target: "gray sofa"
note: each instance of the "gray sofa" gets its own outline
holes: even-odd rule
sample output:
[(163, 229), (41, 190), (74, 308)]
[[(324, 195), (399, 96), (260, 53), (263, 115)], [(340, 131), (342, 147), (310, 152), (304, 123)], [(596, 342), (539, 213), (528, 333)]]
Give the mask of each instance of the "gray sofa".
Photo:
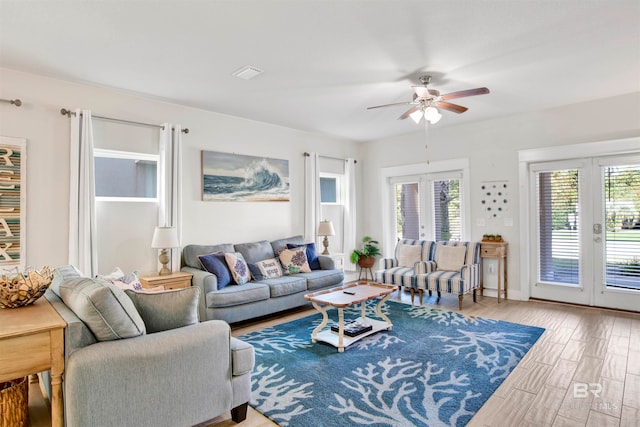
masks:
[[(84, 278), (72, 265), (56, 268), (53, 282), (45, 296), (68, 325), (64, 332), (65, 369), (63, 386), (66, 427), (133, 426), (191, 426), (208, 421), (228, 411), (236, 422), (244, 421), (251, 390), (251, 373), (254, 363), (254, 351), (252, 346), (232, 337), (228, 323), (220, 321), (199, 322), (197, 306), (201, 291), (192, 288), (151, 294), (126, 293), (103, 280)], [(45, 386), (50, 390), (48, 373), (42, 374)]]
[(270, 242), (266, 240), (242, 244), (198, 245), (186, 245), (183, 250), (183, 264), (182, 271), (193, 274), (192, 285), (201, 289), (200, 314), (201, 319), (210, 319), (223, 320), (232, 323), (266, 315), (296, 307), (309, 304), (303, 297), (307, 293), (343, 284), (344, 276), (343, 271), (335, 268), (333, 259), (327, 256), (319, 255), (320, 269), (305, 273), (300, 273), (258, 281), (253, 280), (243, 285), (230, 285), (218, 290), (218, 281), (215, 275), (204, 270), (198, 257), (217, 252), (240, 252), (247, 263), (250, 264), (276, 257), (281, 251), (287, 247), (287, 243), (305, 244), (302, 236), (298, 235)]

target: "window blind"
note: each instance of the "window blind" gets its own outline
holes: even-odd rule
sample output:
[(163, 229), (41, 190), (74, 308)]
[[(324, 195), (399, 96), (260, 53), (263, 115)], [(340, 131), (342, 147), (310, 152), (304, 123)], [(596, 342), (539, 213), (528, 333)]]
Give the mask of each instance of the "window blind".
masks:
[(541, 171), (537, 173), (537, 208), (539, 263), (538, 280), (542, 282), (558, 283), (570, 285), (580, 285), (580, 261), (579, 252), (580, 244), (579, 233), (581, 225), (580, 220), (579, 197), (579, 169), (563, 169), (551, 171)]
[(623, 165), (601, 167), (601, 177), (603, 181), (605, 214), (606, 225), (605, 246), (605, 284), (612, 287), (638, 289), (640, 280), (640, 165)]

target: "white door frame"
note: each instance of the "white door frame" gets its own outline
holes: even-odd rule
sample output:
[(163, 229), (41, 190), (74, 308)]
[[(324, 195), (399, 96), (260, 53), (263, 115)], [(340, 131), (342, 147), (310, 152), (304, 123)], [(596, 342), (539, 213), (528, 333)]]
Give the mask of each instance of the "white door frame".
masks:
[[(559, 160), (566, 160), (587, 157), (595, 157), (617, 155), (640, 152), (640, 136), (631, 138), (558, 146), (518, 151), (519, 163), (519, 190), (520, 229), (520, 242), (529, 242), (530, 222), (535, 219), (531, 217), (530, 189), (531, 187), (529, 169), (530, 163)], [(521, 299), (526, 300), (530, 299), (531, 254), (530, 244), (522, 244), (520, 250), (520, 272), (521, 294)]]

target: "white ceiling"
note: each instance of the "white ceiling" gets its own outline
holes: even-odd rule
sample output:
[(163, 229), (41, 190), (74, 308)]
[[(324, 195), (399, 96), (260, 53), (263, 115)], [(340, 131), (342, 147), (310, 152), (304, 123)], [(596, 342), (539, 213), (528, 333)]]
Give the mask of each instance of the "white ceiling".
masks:
[[(414, 1), (404, 0), (129, 0), (0, 0), (0, 66), (8, 68), (124, 89), (199, 108), (358, 141), (372, 140), (417, 131), (412, 120), (395, 120), (407, 109), (403, 106), (366, 111), (367, 106), (411, 100), (411, 87), (423, 73), (433, 75), (432, 87), (444, 93), (484, 86), (491, 90), (491, 94), (454, 100), (470, 109), (461, 116), (445, 111), (438, 127), (598, 99), (640, 91), (640, 1), (544, 0), (483, 1), (479, 0)], [(265, 72), (250, 81), (240, 80), (230, 74), (247, 64), (261, 68)]]

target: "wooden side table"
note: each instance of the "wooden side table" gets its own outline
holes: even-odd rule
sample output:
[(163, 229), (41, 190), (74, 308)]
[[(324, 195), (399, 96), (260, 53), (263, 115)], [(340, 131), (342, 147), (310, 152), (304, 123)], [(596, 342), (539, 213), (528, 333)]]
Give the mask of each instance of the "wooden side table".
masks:
[[(500, 303), (501, 293), (504, 292), (504, 299), (507, 299), (508, 282), (507, 279), (507, 253), (508, 243), (504, 242), (487, 242), (483, 241), (481, 244), (480, 254), (481, 258), (497, 259), (498, 263), (498, 269), (497, 292), (498, 303)], [(480, 294), (483, 295), (484, 287), (484, 273), (481, 277)], [(503, 291), (501, 291), (501, 285), (503, 285)]]
[(167, 290), (187, 288), (191, 286), (192, 273), (183, 272), (175, 272), (168, 275), (149, 274), (140, 277), (140, 282), (144, 288), (154, 288), (162, 285), (165, 290)]
[(66, 323), (44, 297), (29, 306), (11, 309), (0, 309), (0, 382), (3, 382), (49, 370), (51, 374), (51, 418), (53, 427), (64, 427), (63, 404), (62, 375), (64, 371), (64, 340), (63, 333)]

